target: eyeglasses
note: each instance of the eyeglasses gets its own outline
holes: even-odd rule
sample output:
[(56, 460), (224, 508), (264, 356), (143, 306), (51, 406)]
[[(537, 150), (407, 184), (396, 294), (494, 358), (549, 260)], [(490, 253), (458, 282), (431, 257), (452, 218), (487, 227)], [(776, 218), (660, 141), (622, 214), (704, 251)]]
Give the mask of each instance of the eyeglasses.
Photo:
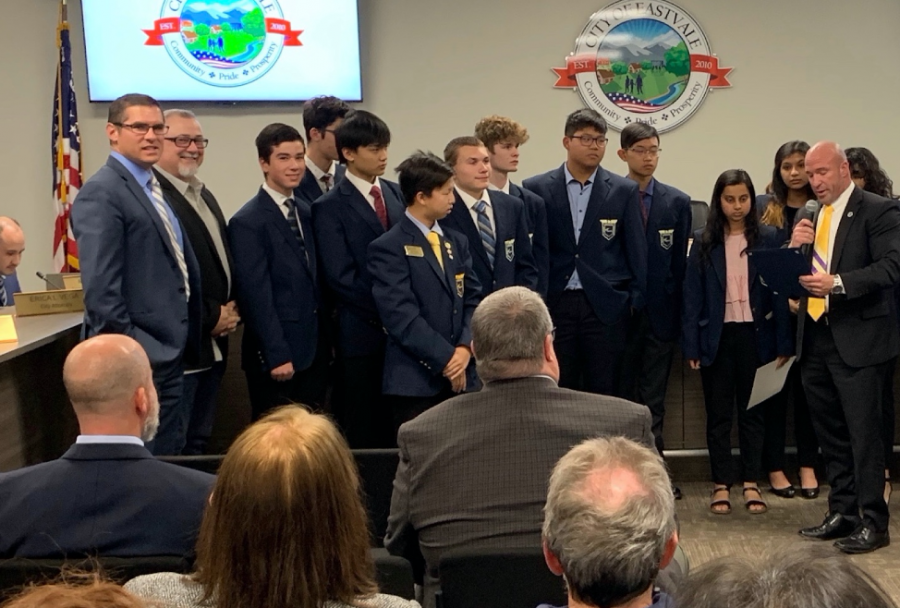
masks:
[(631, 147), (630, 151), (641, 157), (645, 156), (656, 157), (660, 154), (662, 148), (655, 148)]
[(600, 147), (604, 147), (608, 140), (605, 136), (596, 137), (588, 135), (574, 135), (569, 139), (574, 139), (579, 140), (582, 145), (586, 147), (589, 147), (596, 144)]
[(208, 146), (209, 140), (208, 138), (198, 137), (191, 138), (190, 136), (185, 135), (181, 135), (176, 137), (166, 137), (165, 140), (173, 142), (177, 148), (188, 148), (192, 142), (194, 143), (198, 149), (203, 149)]
[(322, 131), (325, 133), (330, 133), (334, 134), (336, 131), (336, 129), (331, 129), (327, 128)]
[(164, 135), (168, 130), (168, 125), (162, 124), (156, 124), (152, 125), (145, 123), (138, 122), (129, 124), (123, 123), (111, 123), (121, 128), (126, 128), (132, 131), (137, 135), (146, 135), (151, 129), (155, 135)]

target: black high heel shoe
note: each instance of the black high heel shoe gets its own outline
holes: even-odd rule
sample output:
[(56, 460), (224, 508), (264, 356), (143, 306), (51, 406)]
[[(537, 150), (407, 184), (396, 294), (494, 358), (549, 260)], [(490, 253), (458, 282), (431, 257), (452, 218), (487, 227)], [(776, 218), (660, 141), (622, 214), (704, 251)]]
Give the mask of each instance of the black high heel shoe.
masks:
[(800, 492), (802, 497), (805, 499), (814, 499), (818, 497), (820, 493), (820, 489), (818, 485), (813, 488), (801, 488)]
[(791, 483), (787, 487), (783, 488), (775, 488), (774, 486), (770, 487), (770, 491), (774, 494), (779, 497), (788, 499), (795, 497), (796, 493), (796, 489)]

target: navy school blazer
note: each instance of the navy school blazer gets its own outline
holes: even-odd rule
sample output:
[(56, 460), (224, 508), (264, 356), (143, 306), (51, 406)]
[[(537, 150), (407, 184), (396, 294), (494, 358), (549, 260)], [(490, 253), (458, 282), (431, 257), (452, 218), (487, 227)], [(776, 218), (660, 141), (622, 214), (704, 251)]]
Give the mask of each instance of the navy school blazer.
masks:
[(526, 209), (528, 222), (528, 231), (532, 246), (532, 251), (538, 270), (538, 282), (537, 291), (542, 297), (546, 297), (549, 280), (549, 250), (547, 226), (547, 213), (543, 199), (533, 192), (510, 182), (509, 187), (510, 194), (523, 201)]
[(688, 241), (691, 234), (692, 216), (689, 196), (680, 190), (656, 181), (645, 233), (647, 242), (647, 280), (646, 303), (650, 326), (653, 332), (660, 340), (672, 342), (678, 339), (681, 329), (681, 309), (683, 296), (682, 292), (686, 266)]
[[(443, 271), (424, 234), (405, 214), (400, 222), (370, 244), (368, 268), (373, 280), (373, 295), (388, 337), (385, 354), (382, 393), (390, 395), (425, 397), (435, 395), (450, 384), (441, 374), (457, 346), (471, 344), (471, 317), (481, 298), (481, 287), (473, 267), (466, 237), (443, 226), (444, 267)], [(480, 387), (472, 360), (467, 371), (467, 391)]]
[[(312, 224), (318, 250), (321, 271), (334, 299), (338, 316), (338, 350), (342, 356), (351, 357), (379, 354), (384, 350), (386, 337), (372, 293), (372, 279), (367, 266), (367, 249), (371, 242), (386, 232), (368, 201), (349, 180), (343, 180), (312, 205)], [(405, 205), (398, 185), (382, 178), (380, 182), (390, 225), (396, 225), (404, 215)]]
[(546, 206), (549, 240), (550, 273), (547, 300), (552, 305), (563, 293), (576, 268), (585, 293), (597, 317), (606, 324), (613, 324), (629, 314), (631, 308), (639, 310), (644, 308), (647, 276), (647, 251), (639, 205), (637, 183), (598, 167), (580, 237), (576, 242), (563, 164), (555, 170), (524, 180), (523, 187), (534, 192), (544, 200)]
[(482, 288), (482, 297), (495, 291), (512, 285), (522, 286), (537, 291), (538, 283), (538, 271), (532, 252), (532, 247), (528, 231), (525, 206), (521, 200), (499, 191), (485, 190), (493, 211), (495, 240), (495, 261), (492, 269), (478, 229), (469, 209), (456, 191), (455, 204), (447, 217), (440, 221), (441, 227), (448, 227), (464, 235), (468, 240), (474, 268)]
[[(724, 245), (718, 245), (711, 252), (709, 265), (702, 263), (699, 256), (703, 230), (696, 230), (688, 261), (684, 289), (682, 348), (685, 359), (699, 359), (702, 366), (710, 366), (715, 359), (724, 324), (727, 271)], [(752, 261), (748, 259), (748, 280), (750, 284), (750, 303), (755, 326), (758, 362), (761, 366), (781, 355), (788, 356), (793, 354), (794, 348), (787, 299), (775, 295), (763, 285)], [(774, 249), (780, 246), (779, 235), (775, 228), (760, 224), (760, 240), (756, 249)]]
[[(316, 201), (321, 197), (325, 195), (322, 190), (316, 178), (311, 171), (306, 170), (299, 185), (294, 190), (294, 195), (312, 203)], [(329, 193), (334, 190), (343, 179), (347, 169), (341, 164), (335, 163), (335, 174), (333, 177), (333, 185), (332, 189)]]
[(319, 315), (321, 296), (318, 282), (315, 241), (310, 218), (309, 204), (304, 200), (295, 199), (304, 237), (306, 252), (301, 247), (283, 213), (268, 193), (260, 187), (259, 192), (232, 217), (228, 225), (228, 234), (234, 254), (233, 277), (240, 313), (246, 325), (242, 345), (242, 365), (245, 370), (256, 368), (266, 373), (290, 361), (297, 372), (311, 366), (316, 353), (320, 328)]

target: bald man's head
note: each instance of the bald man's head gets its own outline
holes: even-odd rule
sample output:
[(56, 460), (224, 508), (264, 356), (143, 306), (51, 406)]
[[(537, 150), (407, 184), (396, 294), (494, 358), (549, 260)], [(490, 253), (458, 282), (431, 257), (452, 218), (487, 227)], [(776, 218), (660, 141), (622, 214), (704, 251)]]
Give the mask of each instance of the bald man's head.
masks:
[(25, 249), (25, 238), (24, 233), (17, 221), (9, 217), (4, 216), (0, 216), (0, 274), (7, 275), (13, 274), (20, 263), (22, 255)]
[(829, 141), (823, 141), (817, 143), (810, 148), (806, 155), (805, 162), (805, 169), (809, 177), (810, 185), (815, 193), (818, 200), (825, 205), (832, 205), (851, 184), (851, 175), (848, 161), (845, 153), (837, 143)]
[(103, 334), (89, 339), (77, 345), (69, 354), (64, 365), (63, 374), (64, 383), (76, 414), (83, 434), (132, 434), (149, 442), (158, 427), (159, 406), (152, 378), (152, 373), (149, 361), (142, 347), (130, 337), (116, 334)]

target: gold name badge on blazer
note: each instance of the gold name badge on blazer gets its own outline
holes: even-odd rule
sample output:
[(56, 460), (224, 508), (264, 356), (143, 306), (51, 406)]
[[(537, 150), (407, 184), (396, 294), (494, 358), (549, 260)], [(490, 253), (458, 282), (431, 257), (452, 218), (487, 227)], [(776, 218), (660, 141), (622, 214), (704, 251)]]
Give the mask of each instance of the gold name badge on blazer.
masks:
[(424, 257), (424, 252), (422, 247), (414, 245), (405, 245), (404, 247), (405, 255), (409, 257)]
[(79, 289), (67, 289), (65, 290), (55, 290), (39, 292), (22, 292), (14, 295), (17, 316), (30, 316), (48, 314), (79, 312), (84, 311), (83, 290)]
[(455, 280), (457, 293), (458, 297), (462, 298), (464, 293), (464, 283), (465, 273), (460, 273), (455, 275)]

